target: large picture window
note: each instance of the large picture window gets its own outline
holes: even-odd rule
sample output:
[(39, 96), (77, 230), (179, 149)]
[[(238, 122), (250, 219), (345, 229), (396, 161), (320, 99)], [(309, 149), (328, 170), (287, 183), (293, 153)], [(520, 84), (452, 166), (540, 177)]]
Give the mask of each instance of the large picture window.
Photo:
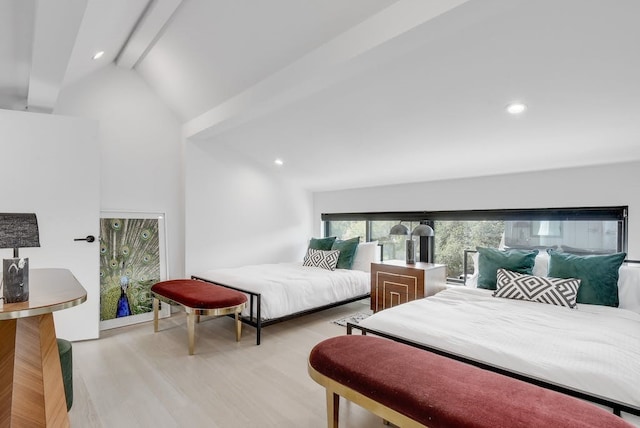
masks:
[[(362, 241), (378, 241), (382, 248), (382, 260), (388, 260), (405, 259), (405, 253), (406, 249), (404, 237), (391, 235), (389, 233), (392, 227), (402, 221), (403, 224), (412, 230), (420, 223), (411, 213), (399, 213), (401, 220), (398, 219), (395, 213), (369, 213), (365, 214), (323, 214), (322, 218), (325, 223), (325, 236), (335, 236), (339, 239), (348, 239), (359, 236)], [(373, 215), (376, 219), (369, 219)], [(394, 218), (389, 220), (386, 218)]]
[[(367, 241), (377, 240), (383, 247), (383, 260), (397, 259), (402, 261), (405, 257), (405, 237), (389, 235), (390, 228), (401, 222), (411, 230), (421, 222), (428, 224), (434, 229), (435, 235), (431, 249), (421, 245), (421, 251), (432, 251), (431, 260), (447, 265), (449, 280), (461, 281), (468, 272), (464, 272), (465, 250), (474, 250), (478, 247), (534, 249), (544, 250), (551, 248), (576, 254), (605, 254), (627, 250), (627, 206), (613, 207), (560, 208), (548, 209), (448, 211), (422, 212), (348, 213), (323, 214), (322, 219), (325, 223), (325, 235), (345, 239), (358, 236)], [(467, 259), (467, 270), (473, 269), (471, 261)]]

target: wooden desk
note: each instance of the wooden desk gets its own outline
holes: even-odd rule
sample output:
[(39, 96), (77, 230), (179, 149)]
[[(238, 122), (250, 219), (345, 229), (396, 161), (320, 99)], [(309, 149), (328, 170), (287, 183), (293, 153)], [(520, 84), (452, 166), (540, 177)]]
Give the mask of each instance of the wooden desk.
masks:
[(86, 291), (69, 270), (63, 269), (31, 269), (29, 285), (30, 292), (29, 301), (7, 304), (0, 307), (0, 427), (69, 427), (69, 421), (67, 413), (65, 395), (53, 317), (53, 312), (78, 305), (86, 301)]

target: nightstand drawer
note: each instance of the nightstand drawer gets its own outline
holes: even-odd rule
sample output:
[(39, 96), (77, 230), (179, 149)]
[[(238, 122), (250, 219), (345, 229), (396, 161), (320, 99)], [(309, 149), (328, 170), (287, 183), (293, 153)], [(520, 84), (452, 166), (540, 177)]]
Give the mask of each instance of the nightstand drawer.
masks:
[(434, 292), (425, 293), (425, 286), (431, 290), (444, 288), (446, 280), (446, 266), (426, 263), (418, 263), (414, 265), (410, 265), (397, 261), (390, 261), (379, 263), (371, 263), (371, 309), (375, 312), (433, 294)]
[(417, 277), (386, 272), (377, 272), (375, 294), (377, 298), (375, 303), (376, 307), (372, 309), (376, 311), (397, 305), (415, 299), (419, 293), (418, 286), (419, 282)]

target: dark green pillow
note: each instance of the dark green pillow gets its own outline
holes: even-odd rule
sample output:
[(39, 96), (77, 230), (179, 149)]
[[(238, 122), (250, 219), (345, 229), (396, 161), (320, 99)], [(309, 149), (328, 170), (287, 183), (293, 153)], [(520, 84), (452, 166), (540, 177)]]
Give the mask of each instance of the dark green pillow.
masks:
[(501, 250), (492, 248), (476, 247), (479, 254), (478, 263), (478, 268), (479, 274), (477, 287), (485, 289), (496, 290), (497, 274), (497, 270), (501, 268), (523, 274), (531, 275), (533, 266), (539, 250), (527, 250), (515, 249)]
[(548, 276), (559, 278), (581, 278), (581, 284), (578, 290), (577, 299), (578, 303), (592, 304), (619, 307), (618, 288), (618, 271), (626, 256), (625, 252), (606, 255), (585, 255), (581, 256), (552, 250), (547, 250), (550, 256)]
[(333, 244), (331, 250), (339, 250), (340, 252), (336, 268), (339, 269), (351, 269), (355, 256), (355, 255), (360, 239), (359, 237), (346, 240), (336, 240)]
[(319, 238), (311, 238), (309, 244), (308, 248), (318, 250), (327, 251), (331, 250), (336, 238), (334, 235), (333, 237)]

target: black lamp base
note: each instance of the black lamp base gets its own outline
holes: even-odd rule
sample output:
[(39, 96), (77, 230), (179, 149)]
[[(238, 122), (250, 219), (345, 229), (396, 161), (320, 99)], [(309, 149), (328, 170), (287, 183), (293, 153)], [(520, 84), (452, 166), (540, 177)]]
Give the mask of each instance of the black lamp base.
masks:
[(28, 258), (12, 258), (10, 259), (3, 259), (3, 295), (5, 303), (12, 303), (28, 301), (29, 297), (29, 275)]

